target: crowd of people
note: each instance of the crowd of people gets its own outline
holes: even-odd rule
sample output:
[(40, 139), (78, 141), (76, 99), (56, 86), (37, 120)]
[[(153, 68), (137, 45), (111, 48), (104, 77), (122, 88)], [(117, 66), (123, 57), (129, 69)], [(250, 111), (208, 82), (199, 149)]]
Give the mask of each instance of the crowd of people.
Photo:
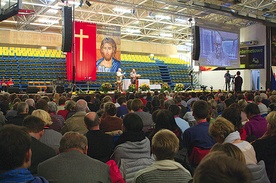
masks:
[(145, 93), (116, 93), (112, 96), (98, 93), (93, 95), (73, 96), (69, 93), (57, 94), (49, 96), (4, 93), (0, 95), (0, 182), (109, 182), (132, 182), (136, 183), (179, 182), (209, 183), (224, 182), (263, 183), (276, 182), (276, 91), (259, 92), (231, 93), (224, 93), (219, 91), (215, 93), (170, 93), (166, 91), (162, 93), (156, 91)]

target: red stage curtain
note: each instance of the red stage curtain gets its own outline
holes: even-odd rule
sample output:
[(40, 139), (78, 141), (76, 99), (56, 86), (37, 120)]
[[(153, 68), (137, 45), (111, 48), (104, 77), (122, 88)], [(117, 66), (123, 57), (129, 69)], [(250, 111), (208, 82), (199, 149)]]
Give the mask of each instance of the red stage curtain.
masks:
[[(75, 81), (92, 80), (96, 80), (96, 24), (94, 24), (83, 22), (74, 22), (75, 31), (75, 35), (73, 37), (73, 43), (75, 46), (73, 51), (72, 47), (72, 51), (67, 53), (66, 57), (67, 77), (68, 80), (71, 81), (73, 80), (73, 65), (75, 65)], [(74, 59), (75, 57), (75, 64), (73, 64), (74, 60), (73, 58), (73, 54), (72, 54), (74, 50), (75, 50)]]

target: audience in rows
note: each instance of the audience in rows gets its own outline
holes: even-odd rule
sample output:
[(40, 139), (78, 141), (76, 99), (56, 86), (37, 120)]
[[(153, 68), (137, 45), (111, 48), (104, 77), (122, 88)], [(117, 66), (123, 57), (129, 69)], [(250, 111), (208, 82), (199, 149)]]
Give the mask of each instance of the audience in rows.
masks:
[[(17, 156), (19, 163), (12, 160), (10, 154), (4, 153), (0, 164), (10, 162), (11, 166), (0, 167), (0, 182), (17, 179), (21, 181), (25, 178), (17, 176), (26, 175), (26, 181), (48, 182), (43, 178), (34, 176), (39, 175), (44, 177), (51, 182), (117, 182), (169, 182), (235, 182), (235, 176), (240, 176), (240, 182), (276, 182), (275, 170), (276, 158), (275, 128), (276, 115), (274, 107), (276, 93), (247, 92), (243, 94), (230, 93), (226, 94), (220, 91), (216, 93), (197, 93), (193, 92), (181, 93), (157, 92), (151, 93), (128, 93), (124, 94), (116, 93), (112, 96), (96, 93), (93, 98), (89, 95), (83, 96), (73, 96), (69, 94), (56, 94), (52, 96), (4, 94), (0, 94), (0, 137), (5, 143), (9, 137), (14, 141), (20, 136), (10, 137), (16, 131), (23, 137), (28, 132), (31, 140), (29, 145), (28, 138), (24, 139), (24, 144), (20, 144), (21, 149), (8, 147), (0, 141), (1, 150), (6, 152), (19, 151), (21, 157)], [(210, 176), (216, 169), (221, 175), (214, 177)], [(235, 164), (239, 166), (233, 170)]]

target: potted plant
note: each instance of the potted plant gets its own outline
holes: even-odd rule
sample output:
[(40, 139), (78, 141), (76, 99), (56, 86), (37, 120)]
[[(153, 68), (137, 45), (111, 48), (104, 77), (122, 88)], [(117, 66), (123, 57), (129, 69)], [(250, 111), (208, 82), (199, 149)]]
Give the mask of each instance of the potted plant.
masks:
[(103, 83), (100, 88), (100, 92), (101, 91), (104, 93), (106, 93), (111, 90), (112, 86), (111, 83), (107, 82), (105, 83)]
[(130, 84), (128, 88), (128, 92), (132, 92), (136, 91), (136, 85), (134, 84)]
[(145, 91), (149, 91), (150, 89), (150, 88), (149, 84), (144, 83), (139, 86), (140, 90)]
[(178, 91), (183, 91), (184, 87), (184, 84), (180, 83), (177, 83), (174, 88), (174, 91), (180, 92)]
[(163, 83), (160, 91), (161, 92), (163, 93), (165, 91), (171, 92), (171, 89), (169, 85), (167, 84), (169, 83)]

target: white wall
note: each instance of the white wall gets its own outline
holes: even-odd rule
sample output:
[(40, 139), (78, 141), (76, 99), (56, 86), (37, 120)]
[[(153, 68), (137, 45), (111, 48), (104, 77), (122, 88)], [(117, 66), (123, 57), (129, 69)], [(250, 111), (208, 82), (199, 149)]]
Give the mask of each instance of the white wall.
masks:
[[(240, 29), (240, 41), (242, 42), (256, 40), (258, 41), (258, 45), (254, 45), (257, 46), (265, 46), (266, 44), (266, 28), (264, 25), (260, 24), (255, 24), (250, 26), (243, 28)], [(224, 70), (222, 71), (203, 71), (198, 73), (199, 84), (205, 85), (207, 85), (209, 90), (212, 85), (215, 90), (220, 89), (225, 89), (224, 82), (224, 75), (226, 71)], [(241, 72), (241, 76), (243, 79), (243, 83), (242, 90), (252, 90), (252, 77), (251, 71), (253, 70), (239, 70)], [(264, 69), (257, 69), (260, 70), (260, 90), (265, 90), (266, 82), (266, 70)], [(234, 75), (238, 70), (230, 70), (231, 75)], [(265, 68), (266, 66), (266, 54), (265, 56)], [(266, 47), (265, 49), (265, 54), (266, 52)]]
[[(220, 89), (225, 90), (225, 83), (224, 74), (227, 72), (224, 70), (222, 71), (204, 71), (199, 74), (199, 82), (203, 85), (209, 86), (206, 88), (210, 90), (210, 86), (213, 86), (213, 89), (216, 90)], [(242, 91), (243, 90), (251, 90), (252, 84), (252, 82), (250, 78), (251, 76), (251, 70), (239, 70), (241, 73), (241, 75), (240, 75), (243, 79)], [(229, 70), (231, 75), (235, 75), (238, 70)], [(248, 82), (249, 81), (251, 82)]]

